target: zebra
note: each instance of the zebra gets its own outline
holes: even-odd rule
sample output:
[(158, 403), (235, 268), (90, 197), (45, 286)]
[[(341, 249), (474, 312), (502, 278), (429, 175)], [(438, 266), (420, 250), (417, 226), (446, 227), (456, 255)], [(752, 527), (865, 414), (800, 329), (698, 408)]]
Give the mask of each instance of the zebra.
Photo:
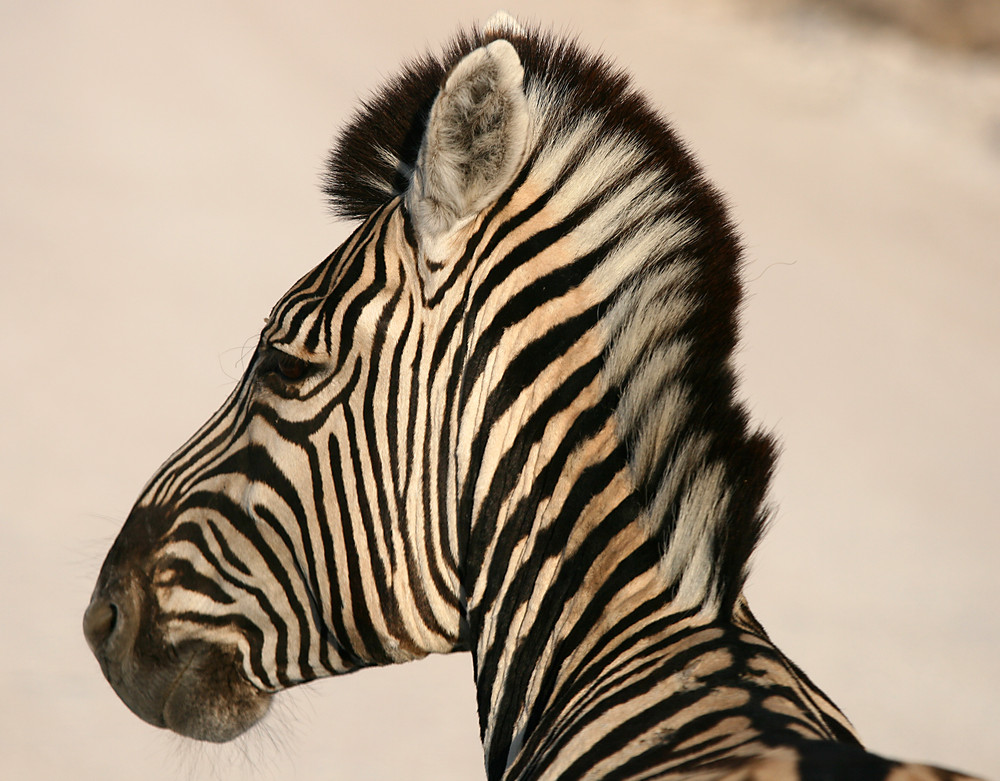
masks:
[(769, 519), (767, 488), (776, 458), (775, 439), (752, 425), (738, 394), (732, 354), (737, 341), (741, 248), (723, 200), (673, 131), (610, 59), (500, 13), (481, 28), (459, 32), (440, 55), (418, 58), (362, 105), (331, 152), (324, 189), (337, 215), (361, 222), (344, 244), (298, 281), (272, 309), (246, 372), (222, 407), (150, 478), (106, 557), (84, 619), (84, 633), (108, 682), (131, 710), (149, 723), (204, 741), (228, 742), (265, 717), (275, 693), (316, 678), (448, 652), (471, 652), (486, 772), (489, 779), (958, 779), (953, 772), (883, 758), (865, 751), (846, 716), (770, 640), (743, 596), (749, 558)]

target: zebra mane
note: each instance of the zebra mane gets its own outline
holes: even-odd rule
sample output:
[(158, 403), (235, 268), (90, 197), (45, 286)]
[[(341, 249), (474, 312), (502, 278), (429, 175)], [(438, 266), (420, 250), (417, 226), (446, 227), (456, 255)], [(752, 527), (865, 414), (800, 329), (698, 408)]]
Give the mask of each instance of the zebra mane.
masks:
[[(740, 596), (751, 554), (765, 527), (764, 499), (775, 459), (775, 444), (767, 434), (750, 431), (747, 412), (735, 399), (736, 375), (730, 360), (737, 338), (737, 315), (741, 300), (739, 244), (721, 197), (705, 179), (694, 159), (621, 70), (602, 56), (583, 50), (575, 41), (534, 30), (511, 29), (461, 32), (438, 58), (428, 54), (407, 64), (402, 72), (363, 104), (331, 152), (324, 187), (335, 215), (361, 220), (407, 189), (433, 102), (448, 72), (468, 53), (501, 37), (512, 43), (524, 66), (525, 93), (545, 97), (533, 105), (543, 108), (541, 139), (548, 149), (586, 120), (591, 150), (604, 143), (628, 145), (654, 191), (644, 195), (647, 222), (632, 221), (632, 210), (622, 214), (622, 243), (643, 244), (643, 250), (622, 276), (605, 318), (612, 333), (604, 355), (610, 392), (617, 396), (618, 428), (628, 450), (639, 498), (664, 547), (663, 570), (667, 578), (696, 603), (732, 608)], [(682, 226), (668, 231), (666, 223)]]

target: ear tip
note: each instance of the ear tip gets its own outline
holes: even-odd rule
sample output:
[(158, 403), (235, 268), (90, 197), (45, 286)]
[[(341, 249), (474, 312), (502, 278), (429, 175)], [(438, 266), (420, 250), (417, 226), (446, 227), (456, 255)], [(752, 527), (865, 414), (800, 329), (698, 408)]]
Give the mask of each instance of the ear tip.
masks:
[(490, 56), (502, 58), (513, 58), (520, 62), (519, 55), (511, 42), (504, 38), (500, 38), (491, 42), (485, 47)]
[(523, 74), (523, 68), (520, 57), (511, 42), (505, 39), (499, 39), (492, 42), (485, 47), (487, 54), (501, 66), (501, 69), (510, 73), (515, 73), (519, 76)]
[(524, 70), (520, 57), (511, 42), (505, 39), (498, 39), (471, 52), (458, 62), (447, 78), (444, 87), (445, 93), (452, 90), (467, 79), (470, 74), (485, 66), (494, 73), (499, 83), (507, 89), (519, 87), (523, 78)]

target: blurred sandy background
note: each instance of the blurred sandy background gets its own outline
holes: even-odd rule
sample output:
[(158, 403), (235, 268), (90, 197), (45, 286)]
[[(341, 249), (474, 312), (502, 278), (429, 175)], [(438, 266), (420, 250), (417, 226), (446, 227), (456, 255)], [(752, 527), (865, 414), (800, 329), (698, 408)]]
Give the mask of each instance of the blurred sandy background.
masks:
[[(202, 778), (469, 779), (482, 777), (469, 657), (460, 655), (326, 681), (281, 697), (275, 717), (234, 746), (198, 747), (143, 724), (117, 700), (86, 648), (79, 626), (101, 560), (145, 479), (228, 395), (273, 300), (347, 235), (327, 215), (316, 185), (326, 150), (355, 105), (407, 56), (442, 45), (457, 25), (490, 16), (497, 0), (350, 4), (234, 2), (150, 4), (88, 1), (0, 4), (0, 318), (0, 774), (3, 778), (142, 779)], [(750, 16), (729, 2), (537, 0), (505, 3), (512, 13), (572, 32), (617, 58), (690, 143), (732, 204), (749, 252), (743, 387), (757, 418), (778, 431), (785, 447), (772, 497), (779, 510), (750, 580), (751, 603), (777, 643), (841, 705), (874, 750), (1000, 777), (1000, 517), (1000, 423), (1000, 67), (988, 44), (853, 22), (795, 1), (762, 4)]]

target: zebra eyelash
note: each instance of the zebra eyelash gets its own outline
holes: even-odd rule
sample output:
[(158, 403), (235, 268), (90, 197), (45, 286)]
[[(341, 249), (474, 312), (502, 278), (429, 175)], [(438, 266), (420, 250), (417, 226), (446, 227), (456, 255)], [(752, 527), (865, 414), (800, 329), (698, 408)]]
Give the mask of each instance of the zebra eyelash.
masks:
[(305, 360), (270, 345), (262, 345), (260, 362), (257, 371), (257, 376), (269, 386), (276, 384), (289, 388), (296, 387), (315, 373), (317, 369), (317, 364)]

